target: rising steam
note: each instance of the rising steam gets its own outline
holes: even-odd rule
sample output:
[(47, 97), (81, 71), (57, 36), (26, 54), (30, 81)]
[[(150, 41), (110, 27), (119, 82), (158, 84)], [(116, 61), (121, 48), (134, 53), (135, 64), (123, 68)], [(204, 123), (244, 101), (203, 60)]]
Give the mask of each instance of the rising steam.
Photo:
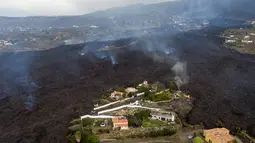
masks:
[(179, 61), (172, 67), (172, 71), (175, 73), (175, 77), (174, 79), (176, 84), (179, 90), (181, 87), (182, 86), (188, 83), (189, 81), (189, 76), (187, 74), (187, 63), (185, 62), (179, 62)]

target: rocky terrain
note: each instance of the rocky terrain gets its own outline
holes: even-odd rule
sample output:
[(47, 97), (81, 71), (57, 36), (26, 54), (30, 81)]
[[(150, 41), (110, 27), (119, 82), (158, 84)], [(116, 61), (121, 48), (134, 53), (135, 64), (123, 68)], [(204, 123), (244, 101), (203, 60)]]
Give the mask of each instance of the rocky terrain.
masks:
[[(66, 138), (68, 122), (72, 119), (88, 113), (93, 106), (92, 102), (103, 93), (112, 91), (112, 87), (136, 85), (142, 81), (147, 80), (152, 82), (159, 81), (166, 84), (176, 76), (171, 69), (177, 61), (187, 63), (188, 84), (181, 87), (182, 91), (186, 92), (196, 98), (193, 110), (188, 114), (187, 121), (191, 124), (204, 123), (207, 128), (214, 127), (216, 122), (220, 120), (230, 129), (234, 126), (239, 126), (247, 130), (250, 135), (255, 136), (255, 106), (254, 102), (255, 96), (255, 59), (254, 55), (245, 55), (224, 47), (224, 41), (218, 36), (228, 28), (235, 26), (239, 29), (246, 20), (254, 19), (254, 0), (233, 1), (229, 2), (217, 0), (208, 2), (201, 0), (194, 1), (185, 0), (184, 3), (148, 5), (135, 7), (130, 13), (119, 13), (127, 10), (118, 8), (82, 16), (60, 17), (40, 17), (12, 18), (0, 17), (1, 21), (0, 26), (1, 30), (0, 37), (5, 42), (12, 42), (3, 34), (17, 29), (21, 32), (27, 28), (40, 30), (44, 28), (54, 27), (73, 28), (82, 23), (87, 23), (89, 28), (96, 25), (104, 28), (94, 28), (90, 34), (92, 41), (98, 38), (93, 38), (93, 34), (99, 33), (99, 41), (104, 38), (106, 42), (93, 42), (75, 45), (68, 45), (42, 51), (10, 52), (0, 52), (0, 143), (37, 143), (42, 142), (63, 143), (67, 142)], [(108, 51), (98, 52), (95, 51), (108, 45), (115, 48)], [(106, 40), (130, 36), (135, 38), (108, 41)], [(170, 17), (169, 15), (175, 15), (172, 19), (164, 20)], [(130, 10), (133, 7), (125, 7)], [(169, 21), (173, 23), (169, 25)]]
[[(187, 121), (192, 124), (197, 124), (202, 122), (208, 127), (213, 127), (218, 120), (223, 121), (229, 129), (234, 125), (240, 126), (248, 130), (250, 134), (254, 135), (254, 122), (255, 108), (253, 103), (254, 99), (254, 73), (255, 69), (254, 56), (243, 55), (221, 46), (222, 42), (218, 35), (224, 29), (203, 29), (205, 30), (192, 31), (179, 34), (172, 37), (165, 38), (159, 37), (148, 37), (143, 39), (134, 46), (122, 49), (117, 49), (115, 58), (118, 64), (112, 64), (111, 58), (99, 56), (92, 50), (84, 55), (80, 54), (85, 45), (64, 46), (44, 51), (12, 53), (1, 53), (0, 66), (1, 73), (0, 78), (1, 87), (0, 122), (1, 134), (0, 141), (4, 143), (15, 142), (19, 143), (28, 142), (66, 142), (67, 126), (69, 121), (73, 118), (87, 113), (92, 107), (92, 100), (99, 98), (100, 94), (111, 89), (110, 87), (125, 86), (137, 84), (144, 80), (155, 81), (159, 81), (166, 83), (175, 76), (171, 69), (177, 59), (170, 55), (160, 52), (146, 50), (143, 41), (155, 41), (160, 40), (167, 42), (171, 41), (169, 46), (174, 47), (176, 51), (175, 55), (179, 61), (186, 61), (188, 66), (188, 74), (190, 78), (189, 84), (182, 86), (182, 90), (186, 91), (196, 98), (194, 109), (190, 112)], [(122, 45), (127, 43), (128, 39), (120, 41), (114, 42), (112, 44)], [(96, 47), (100, 47), (101, 42), (90, 43), (91, 48)], [(158, 58), (163, 56), (163, 60)]]

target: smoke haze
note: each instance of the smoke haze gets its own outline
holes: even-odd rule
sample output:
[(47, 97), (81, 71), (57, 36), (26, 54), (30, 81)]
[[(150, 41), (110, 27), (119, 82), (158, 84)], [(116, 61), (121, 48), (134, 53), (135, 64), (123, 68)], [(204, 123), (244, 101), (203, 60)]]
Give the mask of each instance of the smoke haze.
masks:
[(182, 62), (178, 61), (172, 68), (172, 70), (175, 74), (175, 75), (174, 79), (176, 84), (179, 90), (181, 87), (182, 86), (188, 83), (189, 81), (189, 77), (187, 73), (187, 64), (186, 62)]
[[(132, 4), (141, 3), (146, 4), (162, 2), (171, 1), (173, 0), (53, 0), (55, 1), (49, 0), (10, 0), (8, 1), (1, 1), (0, 10), (0, 15), (3, 16), (40, 16), (46, 16), (67, 15), (79, 15), (97, 11), (99, 10), (103, 10), (108, 9), (114, 7), (124, 6)], [(57, 6), (57, 11), (56, 9)]]

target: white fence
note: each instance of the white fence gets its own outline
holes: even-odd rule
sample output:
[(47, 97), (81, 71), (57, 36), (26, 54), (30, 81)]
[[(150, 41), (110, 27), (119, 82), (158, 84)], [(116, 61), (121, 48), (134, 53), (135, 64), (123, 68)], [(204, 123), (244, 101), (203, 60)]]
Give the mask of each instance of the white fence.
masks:
[[(131, 98), (133, 97), (129, 98), (126, 98), (122, 100), (109, 103), (98, 107), (94, 108), (94, 110), (97, 110), (108, 107), (109, 106), (119, 103), (124, 102), (128, 100), (132, 99), (135, 97)], [(144, 95), (145, 94), (143, 91), (142, 93), (138, 93), (136, 96), (138, 97)]]
[(110, 109), (106, 110), (105, 110), (98, 112), (98, 115), (105, 113), (114, 111), (119, 110), (125, 108), (141, 108), (155, 111), (159, 111), (162, 109), (158, 108), (152, 108), (140, 106), (134, 105), (132, 105), (128, 104), (130, 105), (125, 105)]
[(81, 119), (81, 120), (85, 118), (99, 119), (100, 118), (104, 119), (109, 118), (114, 118), (115, 116), (101, 115), (85, 115), (80, 117)]

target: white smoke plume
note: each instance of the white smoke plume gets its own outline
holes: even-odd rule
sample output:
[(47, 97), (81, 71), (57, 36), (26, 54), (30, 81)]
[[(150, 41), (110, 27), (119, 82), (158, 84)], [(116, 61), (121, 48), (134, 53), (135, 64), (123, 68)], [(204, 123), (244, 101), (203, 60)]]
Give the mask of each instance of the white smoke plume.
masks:
[(179, 90), (181, 87), (182, 86), (188, 83), (189, 81), (189, 77), (187, 73), (187, 62), (179, 62), (179, 61), (172, 67), (172, 71), (175, 73), (175, 77), (174, 79), (176, 84)]
[(65, 45), (70, 45), (81, 44), (85, 42), (84, 40), (76, 39), (77, 38), (72, 38), (64, 41)]

